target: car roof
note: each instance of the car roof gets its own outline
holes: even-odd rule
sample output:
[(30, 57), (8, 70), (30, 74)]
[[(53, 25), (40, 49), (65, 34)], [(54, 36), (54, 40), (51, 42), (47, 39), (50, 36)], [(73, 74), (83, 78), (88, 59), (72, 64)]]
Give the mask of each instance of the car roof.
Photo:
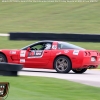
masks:
[(31, 45), (43, 42), (51, 42), (51, 43), (55, 41), (53, 40), (40, 40), (42, 41), (38, 41), (34, 43), (28, 45), (20, 49), (22, 50), (28, 47), (28, 46), (32, 46)]
[(54, 40), (43, 40), (41, 41), (37, 41), (40, 42), (54, 42)]
[[(58, 41), (53, 40), (40, 40), (42, 41), (38, 41), (34, 43), (46, 42), (52, 42), (50, 43), (54, 42), (58, 42)], [(63, 41), (59, 41), (60, 43), (61, 42)]]

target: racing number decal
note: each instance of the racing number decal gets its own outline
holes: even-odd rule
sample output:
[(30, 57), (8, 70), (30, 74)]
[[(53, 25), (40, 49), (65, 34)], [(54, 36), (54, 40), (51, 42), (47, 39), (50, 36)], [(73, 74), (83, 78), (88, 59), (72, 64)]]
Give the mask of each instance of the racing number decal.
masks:
[(43, 51), (41, 50), (35, 50), (37, 51), (33, 51), (29, 52), (28, 57), (28, 58), (41, 57), (42, 57), (43, 53)]
[(20, 57), (25, 57), (26, 51), (22, 50), (20, 53)]
[[(20, 51), (20, 63), (25, 63), (25, 55), (26, 55), (26, 51), (25, 50)], [(24, 57), (24, 58), (23, 57)], [(23, 58), (23, 59), (22, 59)]]
[(79, 50), (74, 50), (73, 53), (73, 55), (78, 55), (79, 54)]
[(52, 48), (53, 49), (57, 49), (57, 45), (53, 45)]

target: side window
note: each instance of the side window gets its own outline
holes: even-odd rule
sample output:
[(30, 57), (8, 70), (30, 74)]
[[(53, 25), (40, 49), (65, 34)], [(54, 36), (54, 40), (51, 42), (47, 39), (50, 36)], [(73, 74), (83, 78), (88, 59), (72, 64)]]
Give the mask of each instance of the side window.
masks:
[(58, 49), (61, 49), (61, 45), (62, 44), (58, 43)]
[(37, 44), (31, 47), (31, 50), (44, 50), (44, 44), (42, 43), (38, 43), (40, 44)]
[(58, 43), (58, 49), (68, 49), (69, 48), (66, 44), (62, 43)]
[(44, 43), (40, 43), (30, 47), (32, 51), (33, 50), (50, 50), (52, 46), (52, 43), (46, 43), (42, 42)]
[(43, 47), (43, 46), (39, 44), (40, 45), (36, 45), (32, 47), (31, 48), (31, 49), (36, 50), (38, 50)]

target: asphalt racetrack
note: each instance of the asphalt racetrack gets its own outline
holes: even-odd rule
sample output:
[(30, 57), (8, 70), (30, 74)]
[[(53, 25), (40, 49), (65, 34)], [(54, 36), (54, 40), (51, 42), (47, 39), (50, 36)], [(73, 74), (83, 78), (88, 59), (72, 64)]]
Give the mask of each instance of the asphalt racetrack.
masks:
[(25, 70), (25, 68), (21, 71), (17, 73), (20, 75), (30, 76), (34, 76), (49, 77), (63, 79), (76, 82), (92, 86), (99, 87), (100, 87), (100, 70), (98, 69), (92, 70), (90, 69), (85, 72), (86, 73), (80, 74), (76, 74), (71, 71), (67, 74), (62, 74), (58, 73), (57, 74), (55, 70), (41, 69), (30, 69), (26, 68)]

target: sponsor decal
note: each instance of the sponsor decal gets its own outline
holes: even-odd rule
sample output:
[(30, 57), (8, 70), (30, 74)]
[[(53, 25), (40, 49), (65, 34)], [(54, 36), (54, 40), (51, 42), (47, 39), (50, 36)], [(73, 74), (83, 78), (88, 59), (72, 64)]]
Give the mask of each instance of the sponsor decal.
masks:
[(35, 52), (35, 56), (40, 56), (44, 53), (43, 52), (42, 50), (38, 50)]
[(53, 49), (57, 49), (57, 45), (53, 45), (52, 48)]
[(35, 51), (32, 51), (28, 53), (28, 57), (33, 57), (35, 55)]
[(22, 50), (21, 52), (20, 50), (20, 57), (25, 57), (26, 51)]
[(33, 51), (29, 52), (28, 57), (29, 58), (39, 58), (43, 56), (43, 50), (35, 50), (37, 51)]
[(40, 52), (36, 52), (35, 56), (36, 55), (37, 56), (41, 56), (43, 54)]
[(16, 54), (16, 51), (10, 51), (10, 54)]
[(29, 54), (30, 56), (34, 56), (34, 52), (30, 52)]
[(65, 54), (66, 53), (70, 52), (68, 50), (64, 50)]
[(59, 52), (55, 55), (57, 55), (61, 54), (61, 52)]
[(25, 59), (20, 59), (20, 63), (25, 63)]
[(79, 50), (74, 50), (73, 53), (73, 55), (78, 55), (79, 54)]

